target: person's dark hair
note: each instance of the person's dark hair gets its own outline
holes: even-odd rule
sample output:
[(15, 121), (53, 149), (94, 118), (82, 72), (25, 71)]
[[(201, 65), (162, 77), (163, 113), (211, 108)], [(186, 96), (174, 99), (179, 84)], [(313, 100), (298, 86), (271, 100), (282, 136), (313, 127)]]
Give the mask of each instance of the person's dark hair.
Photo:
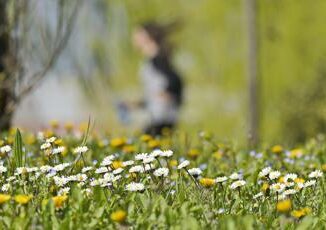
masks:
[(169, 35), (176, 29), (179, 23), (175, 22), (168, 24), (162, 24), (155, 22), (146, 22), (141, 25), (141, 28), (145, 30), (148, 34), (156, 43), (160, 48), (161, 54), (168, 57), (171, 53), (171, 45), (169, 41), (168, 40)]

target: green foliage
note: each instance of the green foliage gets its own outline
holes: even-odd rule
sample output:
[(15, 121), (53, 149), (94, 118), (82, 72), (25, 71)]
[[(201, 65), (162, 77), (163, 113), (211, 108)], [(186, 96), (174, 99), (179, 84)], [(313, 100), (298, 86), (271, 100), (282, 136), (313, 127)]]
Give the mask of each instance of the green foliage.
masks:
[[(51, 147), (40, 151), (40, 147), (50, 136), (30, 142), (25, 142), (25, 146), (30, 155), (23, 164), (24, 169), (19, 168), (19, 161), (13, 170), (4, 171), (4, 167), (10, 166), (5, 160), (1, 170), (0, 184), (3, 190), (0, 194), (0, 227), (18, 229), (76, 229), (128, 228), (139, 229), (240, 229), (304, 229), (308, 226), (315, 228), (323, 226), (326, 215), (325, 202), (325, 180), (323, 174), (314, 178), (308, 174), (316, 170), (326, 170), (326, 158), (324, 154), (326, 147), (325, 139), (319, 137), (308, 142), (299, 149), (294, 150), (277, 147), (264, 146), (249, 154), (247, 149), (238, 149), (233, 143), (220, 143), (213, 134), (203, 133), (189, 137), (183, 133), (158, 138), (139, 136), (128, 137), (128, 142), (118, 147), (113, 142), (116, 138), (94, 134), (89, 130), (85, 136), (74, 136), (72, 131), (60, 138), (51, 138)], [(115, 163), (134, 159), (136, 153), (153, 151), (150, 141), (157, 141), (162, 149), (173, 149), (174, 153), (170, 158), (158, 157), (159, 161), (151, 162), (153, 168), (166, 167), (170, 170), (167, 177), (156, 177), (153, 170), (139, 173), (129, 173), (130, 166), (124, 167), (116, 181), (112, 180), (108, 186), (103, 178), (111, 178), (112, 170), (105, 174), (95, 173), (96, 169), (103, 167), (102, 161), (105, 157), (115, 155)], [(273, 170), (280, 170), (282, 177), (289, 173), (296, 173), (298, 177), (307, 181), (316, 180), (314, 187), (297, 188), (299, 182), (293, 181), (293, 185), (287, 185), (287, 190), (295, 189), (297, 193), (288, 196), (292, 203), (291, 209), (286, 213), (277, 212), (276, 205), (281, 194), (276, 194), (271, 187), (273, 183), (286, 183), (278, 179), (273, 179), (257, 175), (268, 165), (272, 165)], [(80, 167), (73, 169), (76, 156), (73, 150), (80, 143), (87, 144), (89, 151), (82, 153), (86, 156), (85, 165), (93, 167), (90, 171), (82, 172)], [(137, 192), (126, 191), (126, 186), (133, 181), (145, 184), (145, 190)], [(231, 185), (237, 180), (230, 177), (236, 171), (247, 183), (238, 189), (232, 189)], [(227, 175), (226, 182), (215, 182), (207, 187), (201, 182), (200, 178), (215, 178)], [(15, 136), (22, 147), (20, 131), (2, 136), (6, 146)], [(201, 176), (197, 179), (187, 173), (189, 168), (203, 167)], [(111, 214), (122, 209), (126, 216), (122, 222), (112, 219)], [(180, 163), (182, 158), (190, 159), (190, 165), (180, 170), (172, 162)], [(33, 198), (26, 203), (21, 203), (16, 200), (17, 194), (25, 194)], [(295, 216), (292, 211), (305, 208), (311, 210), (301, 217)], [(65, 147), (68, 152), (52, 154), (59, 145)], [(54, 200), (66, 188), (71, 189), (60, 195), (64, 202), (59, 203)], [(133, 153), (125, 152), (125, 146), (133, 146)], [(198, 156), (188, 154), (194, 149), (198, 149)], [(81, 182), (77, 178), (83, 174), (87, 179)], [(48, 171), (41, 166), (50, 165), (52, 170)], [(262, 184), (267, 184), (271, 188), (265, 191)], [(50, 175), (53, 169), (57, 169), (56, 176)], [(55, 181), (62, 177), (64, 184)], [(139, 160), (135, 160), (135, 165), (142, 165)], [(9, 184), (8, 190), (3, 189), (5, 184)], [(116, 167), (113, 162), (107, 168)], [(261, 197), (253, 197), (262, 191)], [(100, 184), (91, 185), (94, 180)], [(87, 135), (87, 143), (82, 142)], [(71, 163), (64, 167), (62, 163)]]
[(286, 136), (286, 140), (292, 143), (304, 142), (308, 136), (325, 133), (326, 131), (326, 92), (324, 89), (326, 82), (326, 73), (323, 68), (319, 73), (319, 75), (317, 79), (304, 86), (299, 87), (295, 89), (290, 90), (286, 98), (282, 107), (283, 115), (282, 119), (284, 125), (282, 131)]

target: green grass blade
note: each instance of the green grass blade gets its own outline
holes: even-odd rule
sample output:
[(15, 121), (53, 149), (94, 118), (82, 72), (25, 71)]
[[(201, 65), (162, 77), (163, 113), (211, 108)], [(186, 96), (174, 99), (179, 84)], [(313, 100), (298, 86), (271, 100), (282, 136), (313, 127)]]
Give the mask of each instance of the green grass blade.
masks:
[(15, 163), (16, 167), (22, 167), (23, 165), (23, 143), (20, 131), (17, 129), (15, 137), (13, 150)]
[(89, 116), (87, 128), (85, 133), (84, 136), (81, 146), (84, 146), (86, 144), (87, 140), (87, 139), (89, 135), (90, 127), (91, 119)]

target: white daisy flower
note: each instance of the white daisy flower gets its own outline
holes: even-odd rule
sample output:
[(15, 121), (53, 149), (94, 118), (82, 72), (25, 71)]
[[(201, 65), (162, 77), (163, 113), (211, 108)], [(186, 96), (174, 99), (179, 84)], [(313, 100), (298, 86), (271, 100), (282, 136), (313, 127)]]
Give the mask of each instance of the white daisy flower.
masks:
[(85, 173), (93, 169), (93, 167), (87, 166), (89, 167), (85, 167), (82, 169), (82, 173)]
[(198, 176), (202, 174), (202, 170), (199, 168), (192, 168), (188, 170), (189, 174), (193, 176)]
[(66, 177), (64, 177), (54, 176), (53, 178), (54, 182), (58, 187), (62, 187), (66, 185), (69, 181)]
[(168, 158), (172, 156), (173, 155), (173, 151), (171, 150), (166, 150), (161, 152), (161, 157), (167, 157)]
[(86, 195), (88, 197), (92, 195), (93, 194), (92, 189), (88, 188), (86, 188), (82, 190), (82, 194)]
[(319, 178), (323, 176), (323, 172), (319, 170), (314, 170), (316, 171), (311, 172), (308, 177), (311, 178)]
[(190, 165), (190, 162), (187, 160), (185, 160), (179, 164), (177, 168), (180, 169), (184, 168)]
[(155, 158), (151, 156), (148, 156), (143, 159), (143, 164), (147, 164), (152, 162), (155, 161)]
[(126, 161), (122, 163), (123, 167), (130, 166), (134, 164), (134, 161), (132, 160), (128, 160), (130, 161)]
[(230, 186), (231, 189), (235, 189), (239, 187), (241, 187), (245, 185), (246, 185), (246, 181), (242, 180), (238, 180), (238, 181), (233, 182)]
[(151, 164), (146, 164), (144, 170), (145, 172), (150, 171), (154, 169), (155, 169), (155, 165)]
[(80, 146), (76, 147), (73, 151), (75, 154), (82, 154), (88, 151), (88, 147), (86, 146)]
[(168, 176), (169, 172), (169, 169), (167, 168), (159, 168), (155, 170), (153, 174), (155, 175), (153, 176), (160, 177), (164, 177)]
[(108, 166), (112, 164), (112, 161), (108, 158), (104, 158), (100, 165), (103, 166)]
[(12, 150), (11, 146), (7, 145), (6, 145), (0, 148), (0, 150), (1, 153), (7, 153), (11, 151)]
[(16, 179), (16, 177), (14, 176), (10, 176), (12, 177), (9, 177), (5, 180), (8, 182), (10, 182)]
[(92, 186), (92, 187), (100, 185), (100, 184), (99, 180), (94, 180), (90, 182), (90, 186)]
[(145, 188), (144, 184), (140, 183), (131, 182), (130, 184), (126, 185), (126, 186), (125, 190), (134, 192), (139, 191), (144, 191), (145, 189)]
[(263, 196), (264, 195), (263, 192), (259, 192), (259, 193), (254, 195), (253, 198), (254, 199), (256, 199)]
[(56, 148), (55, 147), (52, 151), (52, 154), (56, 155), (54, 154), (59, 154), (65, 151), (65, 147), (64, 146), (60, 146)]
[(63, 188), (58, 191), (58, 195), (61, 195), (59, 196), (63, 195), (67, 195), (69, 193), (70, 189), (70, 187), (65, 187)]
[(86, 174), (77, 174), (76, 176), (76, 180), (80, 182), (85, 182), (87, 179), (88, 178)]
[(228, 180), (228, 177), (224, 176), (220, 177), (217, 177), (215, 180), (216, 183), (220, 183), (224, 182)]
[(155, 158), (161, 155), (163, 152), (162, 150), (157, 150), (159, 149), (152, 151), (150, 155), (148, 156)]
[(6, 184), (5, 184), (1, 187), (1, 191), (6, 192), (10, 189), (11, 185), (8, 183)]
[(297, 174), (293, 173), (288, 173), (290, 174), (286, 174), (284, 177), (284, 181), (287, 182), (290, 178), (293, 182), (297, 177)]
[(129, 169), (129, 173), (140, 173), (144, 172), (144, 170), (143, 166), (139, 165), (135, 165), (137, 166), (134, 166)]
[(63, 171), (66, 167), (70, 166), (70, 163), (61, 163), (63, 164), (59, 164), (52, 168), (56, 171), (59, 172), (59, 171)]
[(263, 169), (262, 169), (258, 176), (260, 178), (267, 176), (271, 171), (272, 170), (271, 167), (267, 167)]
[(280, 200), (284, 200), (289, 198), (288, 197), (286, 194), (282, 193), (278, 196), (279, 201)]
[(290, 189), (286, 190), (282, 193), (287, 196), (289, 195), (292, 195), (297, 193), (297, 190), (293, 189)]
[(284, 185), (287, 187), (292, 187), (296, 184), (293, 182), (286, 182), (288, 181), (284, 182)]
[(57, 138), (53, 136), (54, 137), (51, 137), (47, 139), (46, 140), (47, 143), (53, 143)]
[(276, 184), (272, 184), (270, 187), (271, 190), (276, 192), (281, 193), (283, 190), (284, 192), (285, 186), (285, 185), (281, 183), (274, 183)]
[(17, 169), (16, 167), (15, 174), (16, 175), (20, 175), (24, 173), (27, 173), (28, 172), (26, 167), (18, 167)]
[(233, 180), (237, 180), (240, 179), (240, 174), (239, 174), (235, 172), (236, 173), (233, 173), (228, 177)]
[(45, 143), (43, 143), (40, 147), (41, 150), (45, 150), (51, 147), (51, 144), (47, 142)]
[(272, 180), (279, 178), (281, 174), (279, 171), (273, 171), (269, 173), (269, 178)]
[(105, 173), (109, 171), (106, 167), (101, 167), (95, 170), (96, 175), (97, 174), (100, 174)]
[(305, 187), (304, 183), (299, 182), (298, 184), (297, 182), (297, 188), (299, 189), (303, 189)]
[(135, 157), (135, 160), (142, 160), (148, 156), (148, 154), (146, 153), (139, 153), (141, 154), (137, 154)]
[(115, 170), (112, 172), (114, 175), (120, 174), (124, 169), (123, 168), (119, 168)]
[(52, 168), (52, 167), (48, 165), (45, 165), (40, 167), (40, 171), (43, 173), (45, 173), (49, 172)]
[(306, 188), (312, 186), (314, 186), (316, 184), (316, 180), (310, 180), (306, 182), (305, 181), (304, 186)]
[(120, 175), (115, 176), (112, 180), (112, 182), (115, 182), (121, 179), (123, 177)]
[(7, 168), (5, 166), (1, 165), (0, 166), (0, 174), (7, 172)]

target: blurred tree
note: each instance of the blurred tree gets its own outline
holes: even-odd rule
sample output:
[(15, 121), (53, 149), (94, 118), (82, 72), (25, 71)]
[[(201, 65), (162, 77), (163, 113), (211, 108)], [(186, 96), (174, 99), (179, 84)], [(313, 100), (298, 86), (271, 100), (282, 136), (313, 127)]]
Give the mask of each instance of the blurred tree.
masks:
[(317, 134), (326, 133), (326, 92), (324, 88), (326, 84), (326, 69), (323, 65), (320, 69), (316, 78), (308, 84), (302, 85), (295, 88), (291, 88), (288, 92), (282, 108), (283, 114), (283, 118), (282, 120), (283, 126), (282, 132), (286, 138), (284, 139), (291, 144), (296, 143), (303, 143), (308, 137), (312, 137)]
[[(14, 112), (23, 97), (27, 95), (44, 80), (48, 72), (54, 65), (63, 49), (66, 45), (72, 30), (77, 15), (78, 9), (81, 4), (81, 0), (69, 1), (59, 0), (48, 2), (17, 0), (0, 0), (0, 130), (5, 130), (10, 127)], [(48, 4), (52, 7), (49, 11), (43, 12), (43, 18), (37, 10), (40, 4)]]
[(257, 24), (256, 20), (257, 8), (256, 0), (246, 0), (245, 2), (246, 6), (247, 22), (248, 46), (248, 65), (247, 69), (248, 73), (248, 82), (249, 104), (249, 109), (248, 107), (249, 115), (249, 133), (248, 131), (249, 139), (249, 146), (256, 146), (259, 141), (259, 121), (260, 119), (258, 111), (259, 111), (258, 104), (258, 78), (257, 73), (258, 68), (257, 63), (258, 63), (257, 50), (258, 49), (257, 42)]

